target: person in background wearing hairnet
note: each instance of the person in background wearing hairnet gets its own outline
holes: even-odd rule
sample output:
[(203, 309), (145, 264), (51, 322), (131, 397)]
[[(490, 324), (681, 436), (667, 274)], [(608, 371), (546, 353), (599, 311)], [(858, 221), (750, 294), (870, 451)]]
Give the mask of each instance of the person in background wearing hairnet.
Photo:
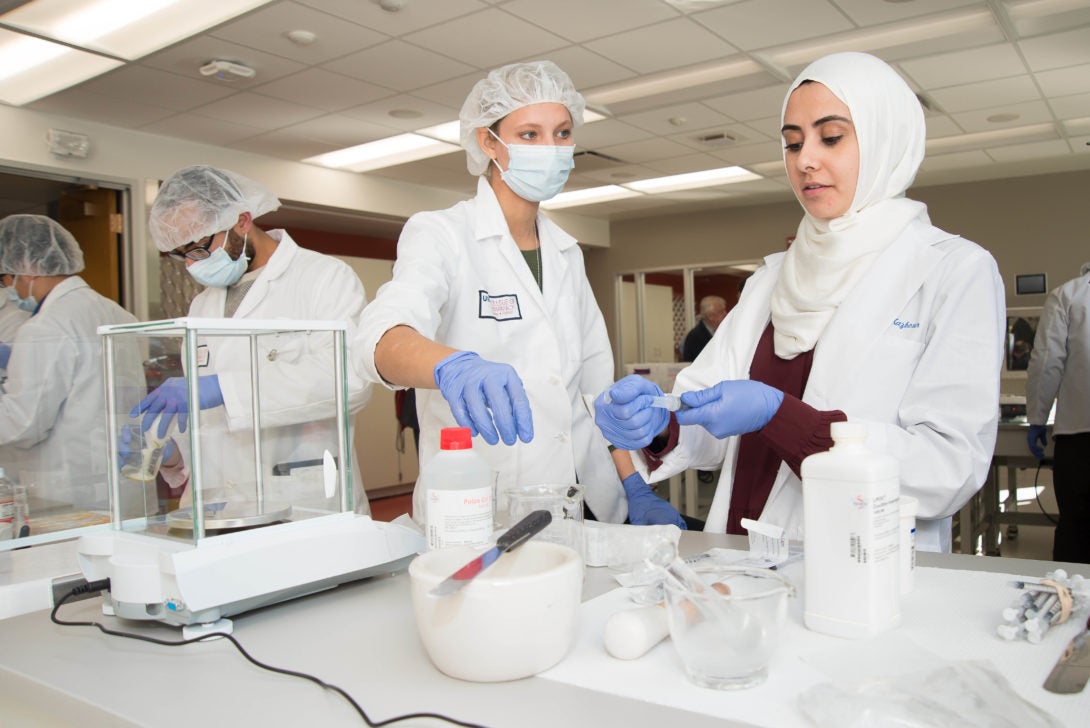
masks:
[[(149, 214), (149, 231), (156, 248), (183, 262), (190, 275), (206, 288), (191, 302), (189, 316), (205, 318), (329, 320), (348, 322), (348, 341), (366, 301), (360, 277), (344, 261), (302, 248), (283, 230), (262, 230), (253, 221), (279, 207), (279, 200), (265, 187), (237, 173), (208, 166), (191, 166), (175, 172), (161, 187)], [(265, 494), (276, 500), (323, 500), (321, 476), (312, 478), (302, 495), (298, 479), (314, 473), (326, 448), (337, 442), (333, 382), (333, 338), (328, 332), (312, 332), (260, 337), (258, 355), (262, 413), (262, 449)], [(211, 337), (199, 343), (199, 404), (201, 412), (203, 480), (209, 497), (244, 502), (255, 494), (249, 342), (243, 337)], [(172, 377), (145, 398), (131, 414), (141, 417), (145, 431), (158, 420), (158, 435), (166, 436), (176, 415), (175, 433), (183, 433), (188, 425), (185, 379)], [(190, 477), (174, 447), (164, 456), (164, 477), (176, 488)], [(348, 366), (348, 402), (350, 413), (362, 409), (369, 396), (369, 389)], [(369, 512), (357, 458), (352, 457), (353, 501), (358, 512)], [(273, 475), (290, 475), (294, 467), (297, 478), (276, 480)]]
[(1044, 460), (1048, 417), (1055, 402), (1053, 483), (1060, 518), (1054, 532), (1053, 560), (1090, 564), (1090, 262), (1082, 266), (1079, 276), (1051, 291), (1046, 300), (1036, 333), (1028, 367), (1026, 387), (1029, 449), (1038, 461)]
[[(582, 400), (583, 393), (597, 394), (611, 383), (614, 364), (604, 322), (588, 283), (578, 242), (541, 213), (538, 205), (561, 192), (573, 167), (574, 130), (583, 123), (584, 102), (568, 76), (550, 61), (511, 64), (492, 71), (473, 87), (460, 112), (461, 141), (470, 173), (479, 177), (476, 197), (445, 210), (414, 214), (400, 236), (392, 280), (381, 287), (363, 315), (355, 354), (367, 380), (395, 388), (416, 387), (420, 429), (421, 468), (438, 452), (442, 427), (465, 426), (481, 437), (474, 445), (496, 471), (498, 492), (515, 485), (580, 482), (585, 488), (585, 504), (598, 520), (623, 523), (628, 513), (625, 495), (604, 439), (596, 429)], [(423, 494), (419, 486), (414, 494), (414, 519), (424, 521)]]
[(596, 401), (596, 420), (614, 445), (638, 452), (636, 467), (658, 480), (688, 468), (723, 468), (704, 530), (742, 534), (742, 517), (783, 526), (789, 538), (803, 539), (802, 489), (798, 470), (804, 457), (831, 447), (830, 423), (847, 419), (866, 424), (868, 446), (899, 460), (901, 494), (918, 499), (917, 546), (922, 550), (951, 551), (951, 516), (983, 485), (996, 440), (1005, 309), (1004, 288), (993, 257), (980, 246), (932, 226), (925, 205), (905, 197), (924, 155), (925, 121), (918, 99), (897, 72), (882, 60), (864, 53), (837, 53), (811, 63), (789, 88), (782, 115), (785, 167), (794, 192), (805, 213), (789, 250), (768, 256), (697, 361), (679, 373), (674, 390), (689, 409), (672, 414), (649, 405), (659, 388), (641, 377), (624, 378)]
[(41, 215), (12, 215), (0, 220), (0, 272), (9, 297), (19, 308), (32, 314), (17, 330), (11, 349), (7, 378), (0, 396), (0, 444), (13, 446), (17, 459), (11, 472), (29, 490), (31, 518), (51, 508), (71, 506), (81, 510), (108, 510), (105, 405), (101, 340), (96, 329), (102, 325), (134, 323), (137, 319), (114, 302), (93, 291), (78, 274), (84, 269), (84, 256), (74, 236), (53, 220)]

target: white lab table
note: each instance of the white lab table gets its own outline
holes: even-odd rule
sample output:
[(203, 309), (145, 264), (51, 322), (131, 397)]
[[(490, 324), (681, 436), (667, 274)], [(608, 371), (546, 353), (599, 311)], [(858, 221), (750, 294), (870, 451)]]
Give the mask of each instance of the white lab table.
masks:
[[(477, 684), (450, 679), (433, 668), (416, 634), (406, 573), (351, 584), (235, 617), (234, 634), (258, 660), (315, 675), (348, 691), (375, 720), (416, 711), (436, 712), (497, 728), (629, 726), (635, 728), (679, 725), (694, 728), (746, 725), (730, 719), (729, 711), (720, 718), (583, 688), (540, 677), (505, 683)], [(355, 726), (364, 724), (342, 697), (308, 682), (263, 671), (245, 661), (224, 639), (172, 648), (108, 636), (90, 627), (60, 627), (49, 622), (47, 610), (0, 620), (0, 700), (6, 725), (156, 726), (165, 727), (264, 725)], [(1055, 563), (954, 555), (920, 554), (920, 565), (999, 572), (1044, 575)], [(155, 623), (122, 622), (101, 616), (98, 598), (62, 606), (61, 617), (68, 620), (100, 620), (108, 625), (170, 639), (180, 638), (180, 630)], [(686, 532), (680, 545), (683, 556), (714, 547), (745, 548), (741, 537)], [(609, 571), (589, 568), (583, 598), (601, 595), (615, 586)], [(436, 726), (438, 721), (418, 720), (398, 725)]]

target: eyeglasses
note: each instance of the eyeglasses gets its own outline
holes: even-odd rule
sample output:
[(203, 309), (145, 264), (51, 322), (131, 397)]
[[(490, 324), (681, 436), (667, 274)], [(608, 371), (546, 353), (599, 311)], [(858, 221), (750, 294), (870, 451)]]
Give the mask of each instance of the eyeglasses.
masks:
[(185, 260), (196, 261), (203, 260), (211, 256), (210, 248), (213, 243), (215, 234), (208, 236), (207, 241), (203, 245), (200, 241), (189, 243), (184, 251), (178, 253), (177, 249), (166, 254), (176, 260), (185, 262)]

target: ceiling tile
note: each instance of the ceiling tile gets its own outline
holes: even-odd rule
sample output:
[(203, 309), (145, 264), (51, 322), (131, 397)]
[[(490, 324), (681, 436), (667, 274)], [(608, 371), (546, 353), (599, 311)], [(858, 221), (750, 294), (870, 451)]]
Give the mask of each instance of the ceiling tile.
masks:
[(375, 0), (297, 0), (300, 4), (312, 7), (323, 12), (340, 17), (379, 32), (396, 37), (427, 27), (488, 7), (485, 3), (474, 0), (412, 0), (396, 12), (384, 11)]
[(591, 88), (633, 78), (636, 74), (630, 70), (580, 46), (569, 46), (547, 53), (547, 59), (555, 63), (569, 75), (577, 89), (584, 92)]
[(788, 84), (784, 83), (779, 85), (766, 87), (704, 100), (702, 103), (720, 112), (740, 121), (745, 121), (772, 116), (779, 117), (787, 90)]
[[(625, 165), (621, 164), (612, 167), (585, 172), (581, 172), (578, 176), (578, 181), (582, 187), (592, 187), (607, 184), (618, 184), (639, 179), (653, 178), (661, 173), (648, 165)], [(578, 172), (578, 162), (576, 169)]]
[(306, 138), (291, 132), (282, 130), (277, 130), (238, 141), (232, 145), (234, 149), (275, 157), (298, 160), (337, 150), (337, 145)]
[(664, 138), (660, 137), (641, 141), (602, 147), (595, 150), (629, 163), (642, 163), (677, 156), (692, 154), (692, 150), (686, 146)]
[(1050, 106), (1058, 119), (1063, 119), (1078, 118), (1090, 115), (1090, 93), (1074, 95), (1055, 98), (1050, 101)]
[(419, 161), (372, 171), (366, 174), (417, 184), (454, 190), (462, 193), (468, 197), (476, 192), (477, 178), (469, 174), (466, 165), (466, 155), (460, 151)]
[(540, 27), (574, 42), (580, 42), (678, 17), (679, 13), (660, 0), (597, 0), (590, 2), (583, 0), (552, 0), (545, 2), (538, 0), (514, 0), (503, 5), (503, 9)]
[(581, 127), (575, 131), (574, 135), (577, 148), (588, 149), (596, 149), (600, 147), (614, 145), (650, 138), (652, 134), (645, 130), (614, 119), (605, 119)]
[(1076, 155), (1081, 155), (1090, 156), (1090, 135), (1083, 135), (1085, 136), (1073, 137), (1068, 140), (1068, 141), (1073, 153)]
[(223, 84), (209, 82), (134, 64), (129, 64), (114, 71), (86, 82), (77, 88), (114, 99), (139, 99), (141, 102), (179, 111), (183, 111), (236, 93), (236, 89), (227, 87)]
[(45, 113), (72, 116), (79, 118), (126, 128), (136, 128), (152, 122), (167, 118), (177, 113), (175, 110), (143, 103), (132, 99), (116, 98), (93, 94), (80, 88), (73, 88), (44, 98), (30, 104), (26, 108)]
[[(1011, 104), (995, 109), (982, 109), (950, 115), (966, 132), (978, 132), (1013, 127), (1024, 126), (1037, 123), (1053, 121), (1053, 117), (1047, 105), (1042, 101), (1034, 101), (1018, 104)], [(1018, 114), (1016, 119), (1005, 122), (990, 122), (986, 118), (998, 114), (1009, 114)]]
[(193, 109), (191, 113), (240, 124), (265, 130), (280, 128), (319, 116), (324, 112), (318, 109), (250, 92), (245, 92)]
[(253, 79), (236, 79), (228, 81), (211, 81), (233, 90), (244, 90), (304, 69), (303, 64), (254, 49), (242, 47), (233, 42), (207, 36), (200, 36), (144, 58), (138, 64), (169, 71), (200, 80), (199, 67), (214, 59), (222, 59), (240, 62), (254, 69), (257, 73)]
[[(386, 126), (402, 131), (410, 131), (452, 121), (458, 119), (459, 109), (437, 104), (414, 96), (400, 95), (379, 100), (341, 111), (344, 115), (378, 125)], [(399, 118), (390, 114), (390, 112), (411, 112), (421, 114), (410, 118)]]
[(652, 177), (659, 176), (669, 176), (713, 169), (725, 166), (716, 156), (706, 153), (697, 153), (666, 158), (647, 162), (646, 166), (653, 170)]
[(909, 2), (877, 2), (873, 0), (832, 0), (852, 21), (863, 26), (893, 22), (970, 5), (979, 4), (979, 0), (913, 0)]
[(706, 29), (687, 18), (679, 18), (648, 27), (620, 33), (585, 43), (586, 47), (622, 65), (643, 73), (647, 73), (699, 63), (728, 56), (736, 52), (733, 47)]
[(405, 40), (462, 62), (484, 69), (500, 66), (517, 58), (537, 58), (569, 44), (566, 40), (499, 9), (490, 9), (453, 20), (439, 27), (422, 30), (405, 36)]
[(1014, 48), (1009, 45), (993, 45), (985, 47), (898, 62), (899, 67), (923, 89), (934, 89), (1024, 74), (1026, 69)]
[(351, 117), (338, 114), (331, 114), (312, 119), (278, 130), (285, 134), (293, 134), (299, 137), (332, 144), (337, 148), (344, 148), (388, 137), (400, 132), (388, 127), (372, 124)]
[(1043, 92), (1048, 96), (1063, 96), (1081, 93), (1090, 92), (1090, 64), (1084, 64), (1065, 68), (1038, 72), (1034, 74)]
[(939, 89), (930, 92), (929, 96), (939, 103), (946, 112), (953, 113), (976, 109), (1000, 107), (1007, 104), (1041, 99), (1040, 94), (1031, 76), (1023, 75)]
[(997, 162), (1026, 161), (1055, 156), (1069, 156), (1071, 152), (1070, 148), (1065, 140), (1049, 140), (985, 149), (986, 153)]
[(778, 161), (782, 164), (783, 146), (778, 142), (761, 142), (761, 143), (738, 146), (730, 146), (715, 150), (714, 154), (718, 158), (733, 165), (746, 166), (754, 164), (762, 164), (767, 162)]
[[(348, 22), (341, 18), (292, 2), (285, 2), (269, 6), (215, 29), (211, 34), (216, 37), (310, 65), (321, 63), (385, 41), (389, 36)], [(293, 30), (303, 30), (315, 33), (316, 39), (310, 45), (298, 45), (287, 38), (286, 33)]]
[(700, 129), (720, 124), (728, 124), (734, 122), (732, 118), (700, 103), (688, 103), (621, 116), (620, 120), (656, 134), (665, 135), (676, 134), (687, 129)]
[(323, 65), (328, 70), (337, 72), (384, 87), (408, 91), (469, 73), (472, 67), (402, 41), (390, 41)]
[(190, 113), (184, 113), (143, 126), (140, 130), (157, 134), (183, 138), (202, 143), (223, 146), (232, 146), (240, 140), (262, 133), (262, 129)]
[[(692, 130), (684, 133), (668, 135), (667, 138), (699, 151), (710, 153), (726, 148), (733, 143), (726, 140), (721, 141), (717, 137), (721, 134), (727, 135), (735, 140), (733, 144), (743, 145), (767, 140), (766, 136), (759, 134), (756, 130), (744, 125), (736, 124), (725, 124), (712, 127)], [(714, 137), (709, 141), (704, 140), (709, 137)]]
[(472, 88), (477, 82), (485, 77), (486, 72), (476, 70), (469, 74), (418, 89), (413, 91), (413, 95), (440, 104), (460, 109)]
[(926, 116), (926, 134), (927, 138), (938, 138), (960, 134), (965, 131), (955, 123), (949, 116), (944, 115)]
[(1022, 41), (1018, 44), (1031, 70), (1038, 71), (1090, 63), (1090, 27), (1084, 27), (1073, 30), (1042, 36)]
[(394, 94), (391, 90), (319, 68), (311, 68), (254, 88), (252, 92), (328, 111), (335, 111), (373, 101)]
[(953, 169), (961, 169), (982, 166), (987, 167), (995, 162), (982, 150), (969, 151), (938, 155), (928, 155), (924, 160), (917, 176), (917, 180), (931, 173)]
[(773, 10), (765, 0), (749, 0), (694, 15), (697, 21), (740, 49), (749, 50), (781, 45), (796, 41), (855, 29), (854, 25), (826, 0), (779, 0)]

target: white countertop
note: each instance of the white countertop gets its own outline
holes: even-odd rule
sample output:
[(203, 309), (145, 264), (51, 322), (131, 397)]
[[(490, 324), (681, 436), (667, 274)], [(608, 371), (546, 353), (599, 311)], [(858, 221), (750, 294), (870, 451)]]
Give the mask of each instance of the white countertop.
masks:
[[(406, 574), (359, 582), (236, 617), (234, 634), (257, 660), (315, 675), (348, 691), (376, 721), (409, 712), (430, 711), (498, 728), (645, 726), (683, 725), (687, 728), (739, 725), (726, 700), (721, 718), (538, 677), (508, 683), (478, 684), (449, 679), (431, 665), (415, 632)], [(0, 705), (18, 725), (131, 725), (168, 726), (271, 725), (358, 726), (364, 723), (341, 696), (304, 681), (263, 671), (245, 661), (228, 642), (221, 640), (173, 648), (107, 636), (92, 628), (54, 626), (44, 610), (0, 621)], [(953, 555), (920, 554), (920, 565), (1041, 576), (1056, 565), (1046, 562)], [(63, 606), (60, 616), (70, 620), (93, 620), (170, 640), (180, 638), (180, 630), (155, 623), (120, 622), (100, 616), (100, 600), (94, 599)], [(683, 535), (682, 554), (697, 553), (711, 547), (744, 547), (744, 538), (696, 533)], [(590, 599), (610, 590), (615, 585), (607, 569), (589, 569), (583, 598)], [(1067, 640), (1047, 640), (1038, 648), (1058, 655)], [(398, 725), (437, 726), (437, 720), (415, 720)], [(1090, 712), (1089, 691), (1079, 696)], [(1006, 605), (994, 604), (995, 619)]]

